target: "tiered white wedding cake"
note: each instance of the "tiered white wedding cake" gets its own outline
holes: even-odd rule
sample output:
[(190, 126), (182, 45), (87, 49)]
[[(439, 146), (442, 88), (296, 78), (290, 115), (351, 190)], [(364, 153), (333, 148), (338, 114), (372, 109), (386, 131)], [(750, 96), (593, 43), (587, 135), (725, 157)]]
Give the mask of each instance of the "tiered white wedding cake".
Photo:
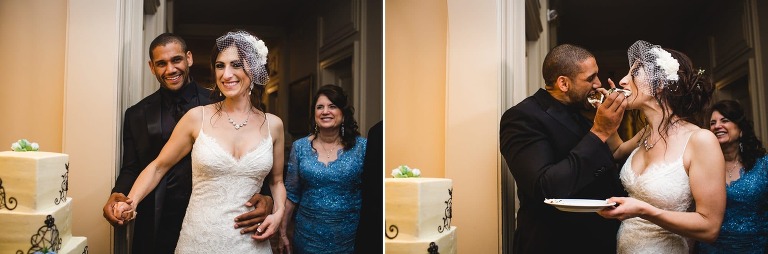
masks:
[(87, 241), (86, 237), (73, 237), (71, 231), (72, 227), (71, 212), (72, 199), (66, 196), (68, 188), (69, 158), (67, 154), (34, 151), (24, 152), (5, 151), (0, 153), (0, 253), (32, 254), (38, 251), (51, 251), (59, 254), (74, 253), (88, 253)]
[(441, 178), (422, 178), (385, 178), (385, 194), (386, 198), (385, 205), (385, 247), (386, 253), (436, 253), (445, 254), (456, 253), (456, 226), (451, 226), (452, 212), (452, 180)]

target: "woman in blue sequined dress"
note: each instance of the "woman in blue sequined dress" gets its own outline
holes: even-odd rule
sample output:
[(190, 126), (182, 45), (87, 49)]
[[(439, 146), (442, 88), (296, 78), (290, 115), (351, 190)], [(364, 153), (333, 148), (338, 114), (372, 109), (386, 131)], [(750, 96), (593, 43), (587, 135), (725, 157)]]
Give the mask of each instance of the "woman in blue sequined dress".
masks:
[[(361, 202), (361, 176), (366, 147), (366, 139), (360, 136), (357, 123), (353, 116), (354, 110), (341, 87), (334, 85), (325, 85), (320, 88), (313, 99), (314, 111), (313, 133), (294, 142), (290, 153), (285, 182), (288, 198), (286, 202), (286, 215), (281, 226), (279, 250), (284, 253), (353, 253), (356, 231), (358, 225)], [(293, 238), (287, 235), (289, 224), (293, 224)]]
[(742, 254), (757, 253), (768, 253), (768, 157), (766, 151), (761, 142), (756, 136), (751, 122), (745, 116), (745, 112), (737, 101), (727, 100), (713, 104), (710, 122), (710, 130), (715, 134), (719, 141), (726, 161), (725, 166), (727, 200), (725, 214), (719, 236), (713, 244), (697, 243), (698, 253), (738, 253)]

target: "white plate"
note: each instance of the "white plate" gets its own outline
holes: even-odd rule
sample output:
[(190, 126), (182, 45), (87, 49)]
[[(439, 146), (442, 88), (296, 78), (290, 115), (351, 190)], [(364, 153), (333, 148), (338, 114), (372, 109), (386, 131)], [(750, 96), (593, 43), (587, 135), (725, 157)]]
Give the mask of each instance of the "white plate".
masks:
[(615, 202), (607, 203), (607, 200), (583, 199), (545, 199), (544, 203), (551, 205), (562, 211), (571, 212), (596, 212), (615, 205)]

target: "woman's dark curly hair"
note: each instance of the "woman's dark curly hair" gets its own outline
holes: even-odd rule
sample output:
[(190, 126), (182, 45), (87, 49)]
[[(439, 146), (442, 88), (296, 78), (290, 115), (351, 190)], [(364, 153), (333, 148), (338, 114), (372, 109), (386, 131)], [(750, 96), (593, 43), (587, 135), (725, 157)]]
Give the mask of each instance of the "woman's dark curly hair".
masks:
[[(331, 84), (327, 84), (319, 88), (312, 101), (313, 112), (314, 112), (314, 108), (320, 96), (324, 95), (335, 105), (341, 110), (344, 119), (341, 128), (339, 129), (342, 145), (344, 146), (344, 150), (349, 150), (356, 145), (356, 138), (361, 135), (358, 129), (358, 124), (354, 117), (354, 108), (348, 98), (348, 97), (342, 87)], [(317, 125), (314, 119), (314, 115), (313, 113), (311, 128), (317, 135)]]
[(757, 138), (753, 127), (753, 123), (746, 117), (745, 112), (739, 102), (732, 100), (723, 100), (714, 104), (710, 110), (710, 114), (716, 111), (737, 125), (741, 131), (741, 136), (738, 140), (741, 144), (741, 148), (739, 149), (739, 153), (746, 172), (752, 169), (758, 159), (766, 155), (766, 150), (763, 146), (761, 141)]

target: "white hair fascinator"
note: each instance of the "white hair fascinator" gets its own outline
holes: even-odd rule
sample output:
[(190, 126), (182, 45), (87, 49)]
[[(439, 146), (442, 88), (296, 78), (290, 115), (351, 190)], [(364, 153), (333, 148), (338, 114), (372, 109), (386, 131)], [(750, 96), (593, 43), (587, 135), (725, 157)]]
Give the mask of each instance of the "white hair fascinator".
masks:
[[(638, 89), (647, 94), (654, 96), (658, 90), (666, 88), (669, 85), (678, 81), (679, 77), (677, 73), (681, 64), (667, 51), (660, 46), (641, 40), (637, 40), (627, 51), (630, 68), (636, 68), (631, 70), (636, 78), (640, 78), (648, 84), (647, 86), (639, 86)], [(645, 75), (638, 77), (637, 73), (641, 68)]]
[(252, 81), (250, 88), (253, 88), (253, 84), (265, 85), (270, 78), (266, 69), (266, 65), (268, 50), (263, 41), (256, 37), (245, 31), (233, 31), (235, 32), (230, 32), (216, 39), (216, 46), (219, 51), (222, 51), (232, 46), (236, 47), (238, 56), (243, 62), (246, 73), (248, 74)]

